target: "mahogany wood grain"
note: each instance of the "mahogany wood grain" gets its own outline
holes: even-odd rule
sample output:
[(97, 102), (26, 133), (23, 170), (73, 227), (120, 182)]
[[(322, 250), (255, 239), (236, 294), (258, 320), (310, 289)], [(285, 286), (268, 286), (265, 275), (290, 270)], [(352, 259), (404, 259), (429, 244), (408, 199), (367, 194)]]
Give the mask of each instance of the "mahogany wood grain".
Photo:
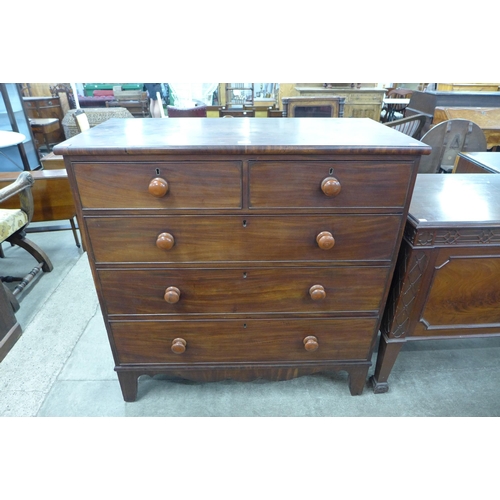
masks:
[(387, 381), (401, 348), (405, 343), (418, 340), (486, 337), (500, 335), (500, 201), (500, 176), (487, 174), (462, 174), (442, 175), (420, 174), (417, 179), (406, 225), (405, 233), (381, 326), (382, 333), (376, 367), (372, 382), (375, 393), (387, 392), (389, 386)]
[[(119, 162), (108, 164), (78, 163), (75, 167), (76, 178), (83, 208), (119, 208), (123, 209), (138, 208), (164, 209), (201, 208), (241, 208), (241, 162), (233, 161), (210, 162), (159, 162), (129, 163)], [(149, 193), (150, 184), (160, 174), (168, 184), (168, 189), (163, 196), (155, 196)], [(154, 183), (159, 195), (166, 188), (158, 187), (158, 181)]]
[[(429, 153), (431, 148), (370, 119), (296, 118), (272, 120), (191, 118), (169, 120), (109, 120), (55, 147), (54, 153), (63, 155), (88, 244), (89, 257), (124, 399), (131, 402), (136, 399), (139, 376), (161, 374), (206, 382), (228, 378), (284, 380), (312, 373), (345, 370), (349, 375), (349, 389), (354, 396), (362, 393), (402, 233), (420, 155)], [(169, 185), (153, 182), (153, 195), (148, 191), (152, 179), (161, 178)]]
[[(388, 267), (352, 267), (344, 266), (324, 268), (297, 267), (289, 268), (193, 269), (100, 270), (99, 277), (103, 292), (107, 299), (107, 307), (109, 315), (138, 315), (221, 314), (252, 314), (277, 313), (285, 314), (302, 313), (312, 314), (357, 311), (374, 314), (379, 308), (388, 273)], [(309, 291), (312, 286), (320, 283), (326, 296), (321, 300), (313, 300)], [(169, 301), (165, 296), (168, 288)]]
[[(190, 320), (180, 321), (112, 322), (111, 327), (114, 341), (118, 350), (120, 363), (129, 364), (177, 363), (210, 362), (214, 363), (227, 362), (251, 362), (341, 360), (349, 359), (358, 360), (367, 358), (376, 322), (374, 318), (351, 318), (332, 319), (307, 319), (254, 320), (198, 321)], [(171, 351), (172, 341), (179, 337), (186, 341), (186, 348), (181, 357)], [(303, 340), (310, 335), (317, 338), (318, 348), (312, 352), (305, 349)]]
[[(342, 215), (326, 216), (322, 215), (272, 216), (181, 216), (169, 216), (160, 217), (87, 217), (86, 221), (92, 244), (92, 249), (96, 262), (150, 262), (177, 263), (200, 262), (237, 262), (270, 261), (275, 262), (312, 261), (327, 262), (333, 259), (340, 261), (390, 261), (396, 245), (393, 234), (400, 229), (401, 217), (394, 215)], [(175, 238), (175, 245), (168, 251), (158, 248), (156, 242), (159, 234), (167, 232)], [(317, 242), (317, 236), (326, 230), (335, 237), (335, 245), (329, 249), (322, 249)]]

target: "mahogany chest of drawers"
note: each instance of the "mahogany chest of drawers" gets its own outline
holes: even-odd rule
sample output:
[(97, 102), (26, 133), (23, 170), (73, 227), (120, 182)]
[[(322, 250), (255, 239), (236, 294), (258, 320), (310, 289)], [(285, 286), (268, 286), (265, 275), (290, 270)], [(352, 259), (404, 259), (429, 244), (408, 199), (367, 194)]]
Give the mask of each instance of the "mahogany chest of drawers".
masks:
[(375, 393), (387, 392), (389, 387), (387, 381), (399, 353), (406, 342), (496, 336), (500, 334), (500, 176), (487, 174), (419, 174), (416, 181), (401, 248), (381, 326), (381, 336), (375, 372), (372, 381)]
[(347, 370), (351, 394), (361, 394), (365, 384), (421, 154), (429, 154), (430, 147), (369, 119), (299, 118), (267, 119), (172, 118), (168, 119), (112, 119), (70, 139), (56, 147), (55, 154), (63, 154), (78, 213), (124, 399), (135, 401), (139, 376), (161, 374), (201, 381), (214, 381), (228, 378), (281, 380), (322, 371)]

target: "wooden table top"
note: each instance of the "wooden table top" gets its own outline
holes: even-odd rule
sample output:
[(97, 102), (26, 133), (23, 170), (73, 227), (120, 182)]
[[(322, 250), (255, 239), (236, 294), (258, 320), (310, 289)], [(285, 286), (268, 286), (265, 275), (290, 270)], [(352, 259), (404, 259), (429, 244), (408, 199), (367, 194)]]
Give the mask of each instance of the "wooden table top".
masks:
[(489, 129), (500, 130), (500, 108), (474, 107), (436, 107), (435, 110), (433, 123), (436, 124), (451, 119), (467, 119), (472, 121), (478, 125), (482, 129)]
[(418, 174), (415, 185), (409, 211), (409, 217), (417, 227), (429, 227), (461, 225), (500, 225), (500, 175), (482, 174)]
[(473, 163), (487, 170), (500, 174), (500, 152), (462, 152), (458, 155), (464, 158)]
[(132, 150), (140, 154), (189, 154), (206, 152), (225, 154), (328, 154), (400, 154), (405, 155), (430, 154), (430, 147), (408, 136), (367, 118), (278, 118), (271, 120), (255, 118), (235, 118), (228, 120), (217, 118), (171, 118), (167, 119), (134, 118), (130, 119), (111, 119), (61, 143), (54, 148), (54, 153), (58, 155), (111, 153), (126, 154)]

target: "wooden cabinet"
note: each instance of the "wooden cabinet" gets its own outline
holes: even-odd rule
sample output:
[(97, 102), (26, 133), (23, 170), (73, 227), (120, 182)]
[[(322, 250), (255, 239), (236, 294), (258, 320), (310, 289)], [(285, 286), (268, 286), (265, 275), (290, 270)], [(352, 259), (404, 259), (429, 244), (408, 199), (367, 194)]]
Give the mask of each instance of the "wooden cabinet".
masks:
[(59, 122), (59, 128), (48, 133), (46, 138), (44, 137), (37, 137), (39, 144), (43, 144), (46, 140), (50, 143), (58, 143), (64, 140), (64, 135), (62, 127), (62, 121), (64, 117), (59, 97), (47, 96), (49, 97), (23, 97), (24, 106), (28, 117), (34, 119), (43, 119), (56, 118)]
[(429, 147), (370, 120), (310, 119), (281, 120), (278, 128), (273, 120), (172, 119), (166, 120), (111, 120), (56, 147), (56, 154), (63, 154), (88, 246), (88, 253), (125, 401), (136, 399), (139, 375), (160, 373), (194, 380), (213, 381), (228, 378), (249, 380), (261, 377), (277, 380), (324, 371), (347, 370), (351, 394), (362, 393), (402, 232), (420, 156), (431, 152)]
[(418, 174), (397, 265), (381, 327), (381, 338), (373, 382), (374, 392), (381, 393), (388, 391), (388, 379), (399, 352), (406, 342), (434, 339), (472, 338), (500, 335), (500, 279), (500, 203), (498, 195), (500, 188), (500, 176), (485, 174), (456, 174), (448, 175)]
[(368, 87), (354, 88), (346, 88), (342, 87), (334, 88), (308, 87), (295, 87), (300, 96), (335, 96), (344, 97), (345, 101), (344, 106), (344, 112), (343, 116), (346, 118), (361, 118), (365, 117), (380, 122), (380, 118), (385, 89)]

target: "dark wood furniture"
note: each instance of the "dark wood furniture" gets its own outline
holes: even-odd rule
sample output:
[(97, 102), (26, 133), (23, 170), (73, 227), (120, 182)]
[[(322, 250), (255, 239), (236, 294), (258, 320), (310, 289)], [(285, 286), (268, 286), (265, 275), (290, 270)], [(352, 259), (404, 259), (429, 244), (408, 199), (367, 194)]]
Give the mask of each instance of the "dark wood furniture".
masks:
[(29, 123), (38, 144), (39, 149), (43, 143), (48, 152), (51, 152), (50, 133), (58, 131), (62, 128), (61, 127), (59, 119), (55, 118), (42, 118), (38, 119), (30, 119)]
[(477, 152), (465, 153), (463, 152), (458, 154), (457, 159), (453, 173), (491, 173), (500, 174), (500, 152)]
[(283, 113), (283, 117), (317, 117), (321, 118), (336, 117), (343, 117), (344, 113), (344, 108), (345, 98), (337, 96), (296, 96), (292, 97), (282, 97)]
[(106, 102), (106, 107), (121, 107), (126, 109), (135, 117), (142, 118), (146, 117), (150, 117), (149, 105), (149, 101), (146, 97), (145, 99), (135, 100), (115, 100)]
[(500, 196), (500, 177), (486, 174), (469, 175), (465, 174), (441, 175), (418, 174), (406, 225), (404, 236), (381, 327), (381, 336), (375, 371), (372, 381), (375, 393), (387, 392), (388, 388), (388, 379), (399, 352), (406, 342), (430, 339), (443, 339), (485, 337), (500, 334)]
[(272, 120), (172, 118), (161, 120), (111, 120), (57, 146), (54, 153), (63, 155), (87, 242), (88, 253), (125, 401), (135, 401), (139, 375), (167, 374), (205, 382), (229, 378), (249, 380), (261, 377), (277, 380), (324, 371), (347, 370), (351, 394), (362, 393), (398, 248), (420, 156), (431, 148), (369, 119), (296, 119)]
[(52, 130), (47, 137), (49, 143), (58, 143), (64, 140), (64, 134), (61, 127), (64, 116), (59, 97), (49, 96), (45, 97), (22, 97), (27, 116), (32, 119), (57, 119), (60, 125), (59, 129)]
[(405, 116), (410, 116), (413, 114), (426, 114), (428, 118), (426, 125), (424, 128), (423, 133), (427, 132), (432, 125), (435, 108), (439, 106), (446, 107), (500, 107), (500, 92), (486, 92), (482, 91), (474, 92), (432, 91), (423, 92), (419, 91), (414, 91), (411, 96), (410, 101), (405, 111)]
[(229, 108), (223, 107), (219, 109), (219, 117), (255, 117), (255, 109), (245, 108), (229, 107)]
[[(31, 174), (35, 182), (31, 189), (33, 198), (33, 206), (34, 210), (32, 222), (47, 222), (68, 220), (74, 237), (76, 246), (80, 248), (80, 243), (75, 222), (76, 213), (75, 206), (65, 168), (56, 170), (46, 170), (32, 171)], [(0, 188), (4, 187), (13, 182), (19, 175), (15, 172), (0, 172)], [(12, 198), (2, 203), (2, 208), (7, 208), (12, 209), (18, 206), (17, 201)], [(50, 227), (44, 230), (52, 230)]]
[[(52, 271), (53, 266), (47, 254), (32, 241), (26, 237), (26, 229), (33, 217), (34, 206), (31, 188), (35, 182), (33, 176), (30, 172), (24, 171), (19, 174), (15, 173), (15, 180), (0, 189), (0, 242), (0, 258), (5, 258), (1, 245), (4, 241), (26, 250), (34, 258), (37, 263), (29, 273), (23, 277), (10, 277), (2, 276), (1, 281), (10, 304), (15, 311), (20, 307), (18, 299), (34, 281), (39, 276), (41, 271), (48, 272)], [(20, 283), (12, 290), (8, 289), (5, 283), (14, 281)], [(15, 203), (13, 208), (9, 208), (8, 203), (14, 198)]]
[(472, 121), (479, 126), (485, 135), (487, 143), (487, 150), (500, 145), (500, 107), (496, 108), (474, 107), (447, 107), (437, 106), (434, 111), (433, 124), (438, 124), (444, 121), (454, 119), (464, 119)]
[(2, 361), (15, 344), (22, 334), (22, 329), (15, 316), (14, 311), (9, 301), (6, 288), (0, 282), (0, 362)]

